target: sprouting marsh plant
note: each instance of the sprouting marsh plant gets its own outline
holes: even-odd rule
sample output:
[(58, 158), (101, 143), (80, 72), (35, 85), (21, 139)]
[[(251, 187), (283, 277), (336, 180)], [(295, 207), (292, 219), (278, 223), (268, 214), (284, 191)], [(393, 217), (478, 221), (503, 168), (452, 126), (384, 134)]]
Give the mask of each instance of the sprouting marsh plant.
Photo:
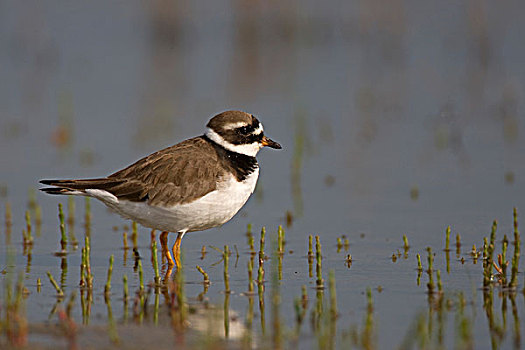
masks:
[(404, 233), (403, 238), (403, 246), (405, 253), (408, 252), (408, 251), (410, 247), (410, 245), (409, 245), (407, 236)]
[(107, 279), (104, 291), (104, 294), (108, 297), (111, 289), (111, 283), (113, 268), (114, 259), (114, 255), (111, 255), (109, 259), (109, 265), (107, 275)]
[(27, 230), (23, 231), (23, 242), (24, 246), (33, 245), (32, 228), (30, 214), (29, 210), (26, 210), (25, 215), (26, 227), (26, 229)]
[(509, 283), (509, 287), (516, 288), (518, 283), (517, 279), (518, 275), (518, 271), (520, 254), (520, 234), (518, 228), (518, 218), (517, 209), (513, 207), (513, 217), (514, 239), (514, 251), (513, 255), (512, 260), (511, 278)]
[(317, 278), (316, 281), (316, 285), (318, 289), (323, 289), (324, 287), (324, 281), (322, 277), (322, 259), (321, 246), (320, 239), (318, 235), (315, 236), (316, 242), (316, 274)]
[(446, 229), (445, 238), (445, 251), (449, 251), (450, 249), (450, 239), (451, 229), (449, 225)]
[(226, 244), (224, 247), (223, 259), (224, 265), (224, 273), (223, 271), (225, 289), (224, 292), (227, 293), (231, 293), (231, 291), (229, 281), (229, 257), (230, 253), (229, 248)]
[(63, 297), (64, 295), (63, 291), (62, 290), (52, 275), (50, 271), (47, 271), (47, 275), (49, 279), (50, 282), (54, 288), (56, 292), (58, 297)]
[(67, 253), (67, 245), (68, 241), (66, 233), (65, 224), (65, 218), (63, 210), (63, 206), (62, 203), (58, 203), (59, 219), (59, 226), (61, 237), (60, 243), (61, 249), (60, 253), (63, 254)]

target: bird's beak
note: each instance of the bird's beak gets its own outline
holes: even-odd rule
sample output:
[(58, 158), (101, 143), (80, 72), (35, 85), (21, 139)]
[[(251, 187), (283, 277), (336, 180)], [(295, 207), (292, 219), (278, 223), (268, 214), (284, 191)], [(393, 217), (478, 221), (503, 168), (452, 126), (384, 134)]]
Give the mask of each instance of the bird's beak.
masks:
[(262, 146), (267, 146), (276, 149), (280, 149), (282, 148), (280, 144), (276, 142), (265, 136), (263, 136), (263, 138), (261, 142)]

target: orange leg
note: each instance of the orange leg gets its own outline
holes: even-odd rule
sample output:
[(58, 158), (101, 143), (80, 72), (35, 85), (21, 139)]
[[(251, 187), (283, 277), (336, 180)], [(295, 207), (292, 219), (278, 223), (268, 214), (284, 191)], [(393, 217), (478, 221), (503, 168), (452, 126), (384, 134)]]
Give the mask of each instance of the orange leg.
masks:
[(178, 235), (176, 240), (172, 248), (173, 256), (176, 263), (177, 267), (181, 267), (180, 258), (180, 249), (182, 238), (185, 232), (178, 232)]
[[(163, 284), (166, 285), (168, 285), (167, 284), (172, 273), (172, 272), (174, 265), (168, 265), (163, 279)], [(161, 288), (165, 290), (166, 294), (168, 293), (168, 288)], [(168, 298), (169, 300), (169, 295)]]
[(168, 246), (168, 236), (169, 232), (165, 231), (163, 231), (160, 235), (159, 237), (162, 249), (163, 257), (167, 260), (168, 264), (170, 267), (174, 265), (174, 262), (170, 254)]

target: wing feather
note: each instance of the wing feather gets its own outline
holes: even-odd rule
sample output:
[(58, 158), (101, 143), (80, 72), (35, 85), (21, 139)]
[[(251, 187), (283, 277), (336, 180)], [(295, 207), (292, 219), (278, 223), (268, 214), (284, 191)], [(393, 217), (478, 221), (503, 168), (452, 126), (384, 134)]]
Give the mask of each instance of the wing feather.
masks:
[(94, 179), (66, 180), (43, 180), (39, 182), (56, 187), (50, 188), (42, 188), (45, 192), (53, 194), (65, 194), (92, 189), (106, 190), (118, 198), (133, 201), (146, 201), (153, 205), (169, 206), (191, 202), (217, 189), (217, 181), (224, 177), (227, 170), (224, 164), (219, 161), (217, 150), (202, 135), (156, 152), (139, 160), (131, 165), (104, 178)]
[(105, 178), (72, 180), (42, 180), (41, 183), (55, 187), (41, 189), (46, 192), (53, 194), (77, 194), (88, 189), (98, 189), (107, 191), (118, 198), (136, 202), (145, 201), (153, 205), (171, 206), (177, 204), (189, 203), (217, 189), (217, 182), (224, 178), (225, 174), (229, 170), (228, 165), (221, 161), (216, 147), (210, 144), (210, 141), (200, 136), (182, 142), (173, 146), (161, 150), (139, 160), (127, 167), (112, 174)]
[(142, 200), (146, 194), (150, 204), (171, 206), (190, 202), (216, 189), (216, 181), (209, 181), (209, 179), (217, 180), (224, 176), (226, 169), (220, 166), (215, 149), (201, 136), (184, 141), (181, 143), (154, 153), (140, 160), (126, 168), (111, 175), (107, 178), (118, 180), (127, 180), (110, 191), (118, 198), (127, 191), (132, 192), (127, 189), (128, 186), (141, 188), (137, 197), (127, 196), (129, 200)]

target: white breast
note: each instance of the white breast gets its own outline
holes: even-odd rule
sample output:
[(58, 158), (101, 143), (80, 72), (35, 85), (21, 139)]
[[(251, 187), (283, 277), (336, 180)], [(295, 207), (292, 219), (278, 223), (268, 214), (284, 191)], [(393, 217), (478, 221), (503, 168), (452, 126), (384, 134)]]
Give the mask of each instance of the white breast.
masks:
[(222, 225), (234, 216), (246, 202), (255, 189), (259, 173), (258, 167), (244, 181), (240, 182), (233, 176), (226, 178), (217, 189), (190, 203), (168, 207), (153, 207), (144, 202), (132, 202), (124, 200), (119, 200), (108, 192), (98, 190), (88, 194), (99, 199), (122, 216), (133, 220), (147, 227), (170, 232), (189, 231), (198, 231)]

